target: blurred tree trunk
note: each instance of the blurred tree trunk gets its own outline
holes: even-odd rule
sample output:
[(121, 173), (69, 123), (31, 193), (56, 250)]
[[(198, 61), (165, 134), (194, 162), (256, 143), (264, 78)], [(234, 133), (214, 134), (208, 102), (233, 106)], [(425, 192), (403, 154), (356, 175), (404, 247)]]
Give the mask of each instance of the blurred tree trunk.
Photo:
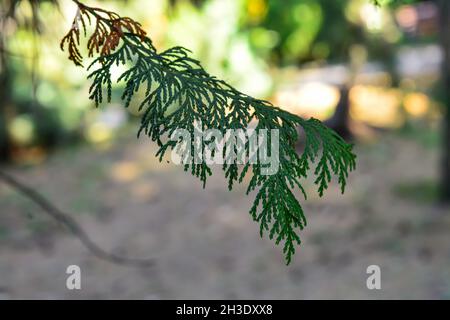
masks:
[(331, 128), (335, 131), (346, 140), (348, 140), (353, 136), (349, 128), (349, 110), (350, 106), (349, 97), (349, 89), (347, 85), (342, 85), (340, 88), (340, 99), (337, 105), (334, 113), (332, 117), (325, 121), (325, 125)]
[(340, 92), (340, 99), (333, 115), (329, 120), (325, 121), (325, 125), (326, 125), (334, 130), (346, 140), (350, 140), (354, 137), (350, 128), (350, 96), (349, 94), (351, 89), (355, 84), (355, 80), (357, 76), (361, 71), (367, 61), (367, 51), (360, 45), (355, 45), (349, 48), (349, 76), (346, 82), (341, 84), (339, 88)]
[(442, 175), (441, 180), (442, 200), (447, 203), (450, 203), (450, 34), (449, 36), (450, 28), (450, 0), (438, 0), (440, 16), (440, 31), (441, 43), (444, 54), (442, 69), (442, 76), (444, 95), (445, 108), (444, 109), (445, 114), (443, 118), (443, 137), (442, 153), (443, 151), (442, 160)]
[(11, 101), (11, 79), (10, 72), (8, 66), (4, 35), (0, 34), (0, 161), (8, 160), (9, 156), (9, 142), (7, 128), (7, 117), (8, 107)]

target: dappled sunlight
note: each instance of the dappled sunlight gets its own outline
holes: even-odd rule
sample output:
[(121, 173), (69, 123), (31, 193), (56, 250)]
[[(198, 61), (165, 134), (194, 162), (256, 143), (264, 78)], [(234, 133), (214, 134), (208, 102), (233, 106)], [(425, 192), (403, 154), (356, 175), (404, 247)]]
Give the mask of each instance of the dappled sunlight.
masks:
[(360, 18), (364, 21), (367, 28), (371, 31), (379, 31), (382, 29), (383, 21), (383, 14), (382, 9), (376, 7), (369, 3), (366, 3), (361, 7), (360, 12)]
[(35, 125), (32, 119), (27, 114), (22, 116), (17, 116), (9, 123), (8, 130), (10, 134), (12, 140), (20, 146), (25, 146), (30, 145), (35, 137)]
[(99, 123), (94, 123), (87, 128), (86, 131), (86, 137), (89, 142), (96, 144), (102, 144), (110, 141), (113, 137), (113, 133), (112, 129), (107, 126), (106, 124), (97, 122)]
[(102, 109), (89, 113), (86, 117), (85, 138), (86, 136), (87, 141), (99, 147), (108, 147), (110, 143), (116, 135), (116, 131), (125, 125), (127, 118), (127, 112), (120, 106), (109, 105), (107, 109)]
[(259, 22), (266, 16), (268, 9), (268, 7), (266, 1), (268, 0), (251, 0), (247, 1), (247, 13), (249, 14), (251, 21), (255, 23)]
[(405, 109), (411, 116), (416, 117), (422, 117), (427, 114), (430, 108), (430, 100), (428, 96), (422, 93), (410, 93), (405, 96), (404, 101), (404, 107)]
[(146, 181), (134, 183), (131, 187), (131, 193), (134, 199), (138, 201), (145, 202), (149, 202), (155, 199), (160, 193), (160, 188), (156, 185), (154, 181), (149, 179), (146, 179)]
[(401, 102), (402, 94), (400, 90), (379, 87), (365, 86), (359, 85), (354, 87), (350, 91), (350, 101), (351, 105), (350, 112), (351, 116), (356, 120), (367, 123), (376, 127), (387, 128), (398, 128), (403, 124), (405, 119), (401, 112)]
[(321, 120), (324, 120), (328, 118), (332, 115), (337, 104), (339, 102), (340, 96), (339, 90), (333, 86), (318, 82), (312, 82), (301, 85), (296, 89), (288, 90), (290, 89), (281, 90), (275, 94), (274, 103), (284, 109), (294, 114), (307, 117), (314, 117)]
[(142, 171), (142, 170), (139, 165), (135, 162), (129, 161), (123, 161), (113, 165), (111, 169), (111, 175), (114, 180), (125, 183), (126, 182), (130, 182), (136, 180), (140, 175)]

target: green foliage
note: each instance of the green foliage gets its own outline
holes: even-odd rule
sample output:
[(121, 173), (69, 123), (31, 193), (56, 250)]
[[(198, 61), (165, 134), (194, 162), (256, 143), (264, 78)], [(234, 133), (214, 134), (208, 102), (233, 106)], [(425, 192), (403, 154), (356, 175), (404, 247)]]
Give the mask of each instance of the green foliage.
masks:
[(319, 1), (315, 0), (286, 0), (282, 1), (274, 0), (267, 0), (267, 13), (261, 20), (261, 26), (267, 30), (275, 30), (279, 38), (273, 51), (282, 62), (293, 62), (308, 58), (310, 55), (310, 49), (320, 30), (324, 27), (324, 23), (323, 19), (324, 11)]
[[(241, 183), (248, 174), (250, 179), (246, 194), (256, 190), (256, 197), (250, 212), (253, 219), (259, 223), (261, 236), (266, 232), (278, 244), (283, 242), (286, 261), (290, 263), (295, 250), (295, 245), (300, 243), (299, 231), (306, 227), (306, 220), (302, 207), (294, 194), (296, 188), (300, 189), (306, 199), (306, 193), (300, 180), (306, 178), (312, 165), (320, 197), (330, 183), (332, 175), (336, 175), (343, 193), (348, 173), (355, 168), (355, 156), (352, 152), (352, 147), (334, 132), (315, 119), (306, 120), (283, 110), (266, 101), (254, 98), (238, 91), (224, 81), (208, 74), (197, 60), (190, 58), (188, 50), (182, 47), (174, 47), (159, 53), (137, 23), (128, 18), (122, 18), (113, 13), (96, 8), (90, 8), (76, 1), (79, 6), (79, 13), (75, 19), (73, 28), (63, 40), (62, 47), (69, 45), (70, 59), (81, 66), (82, 58), (79, 49), (79, 23), (85, 27), (85, 20), (95, 23), (96, 28), (88, 43), (90, 54), (99, 54), (89, 68), (95, 68), (89, 76), (92, 81), (89, 97), (98, 105), (111, 98), (112, 84), (115, 80), (126, 84), (122, 97), (125, 107), (129, 107), (138, 91), (145, 91), (145, 97), (139, 104), (143, 113), (138, 134), (144, 133), (159, 145), (157, 155), (161, 161), (168, 150), (176, 150), (180, 142), (167, 139), (176, 129), (185, 128), (193, 135), (197, 129), (196, 124), (201, 123), (201, 130), (217, 129), (225, 136), (226, 129), (246, 129), (251, 122), (256, 124), (255, 130), (266, 129), (278, 129), (280, 145), (279, 152), (279, 171), (271, 176), (260, 173), (265, 166), (260, 163), (239, 165), (238, 160), (222, 165), (230, 191), (235, 183)], [(210, 167), (204, 160), (200, 163), (186, 164), (184, 168), (205, 183), (212, 172)], [(303, 153), (299, 155), (294, 147), (300, 136), (297, 129), (300, 125), (305, 135), (305, 145)], [(112, 78), (112, 69), (115, 65), (127, 68), (117, 80)], [(214, 141), (207, 142), (203, 141), (200, 150), (213, 149)], [(250, 147), (246, 141), (246, 151)]]
[(374, 5), (378, 6), (382, 6), (387, 5), (396, 6), (416, 3), (421, 1), (419, 0), (370, 0)]

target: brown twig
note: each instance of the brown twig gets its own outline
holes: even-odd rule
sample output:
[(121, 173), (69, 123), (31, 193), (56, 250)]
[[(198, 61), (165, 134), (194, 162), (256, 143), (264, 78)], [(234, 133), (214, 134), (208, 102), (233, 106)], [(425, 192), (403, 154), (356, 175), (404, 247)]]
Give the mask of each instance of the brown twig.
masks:
[(39, 193), (33, 189), (23, 184), (7, 173), (1, 170), (0, 171), (0, 180), (4, 181), (5, 183), (35, 203), (44, 210), (47, 214), (70, 230), (93, 255), (100, 259), (108, 261), (117, 264), (124, 265), (128, 265), (140, 267), (151, 267), (154, 263), (153, 259), (138, 259), (123, 257), (106, 251), (101, 248), (95, 243), (78, 223), (69, 215), (56, 208), (52, 203)]
[(89, 57), (93, 57), (95, 53), (100, 54), (100, 57), (111, 54), (119, 45), (120, 41), (123, 37), (125, 32), (128, 32), (137, 35), (143, 40), (146, 34), (142, 28), (141, 24), (128, 17), (121, 17), (114, 12), (94, 7), (90, 7), (76, 0), (72, 0), (78, 7), (76, 16), (73, 21), (72, 27), (62, 40), (60, 46), (63, 52), (66, 46), (69, 53), (69, 60), (73, 61), (78, 66), (82, 66), (83, 58), (79, 48), (81, 35), (87, 36), (86, 31), (87, 24), (95, 25), (95, 30), (88, 39), (87, 46)]

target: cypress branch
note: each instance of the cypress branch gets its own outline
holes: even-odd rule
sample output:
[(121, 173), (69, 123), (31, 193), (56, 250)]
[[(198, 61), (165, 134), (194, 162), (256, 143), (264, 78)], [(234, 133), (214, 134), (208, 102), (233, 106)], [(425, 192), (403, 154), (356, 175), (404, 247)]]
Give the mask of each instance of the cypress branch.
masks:
[[(87, 70), (92, 70), (88, 77), (92, 81), (89, 98), (98, 106), (105, 100), (111, 101), (112, 82), (125, 83), (122, 99), (126, 108), (131, 104), (136, 94), (141, 88), (145, 89), (145, 95), (138, 108), (143, 112), (137, 136), (143, 133), (156, 142), (159, 148), (156, 155), (161, 161), (168, 150), (172, 151), (180, 147), (180, 141), (166, 140), (179, 128), (187, 129), (192, 136), (198, 130), (217, 129), (226, 137), (225, 132), (229, 129), (246, 129), (250, 123), (256, 124), (256, 131), (263, 129), (269, 130), (276, 129), (279, 133), (279, 169), (275, 174), (266, 175), (261, 172), (266, 167), (259, 162), (240, 165), (237, 159), (222, 166), (230, 191), (235, 183), (241, 183), (247, 173), (251, 175), (246, 194), (256, 191), (256, 197), (250, 211), (253, 220), (259, 223), (261, 237), (266, 233), (277, 244), (284, 243), (283, 251), (287, 264), (291, 262), (296, 245), (300, 243), (299, 231), (303, 229), (307, 223), (302, 207), (294, 193), (297, 187), (306, 199), (306, 194), (301, 181), (313, 170), (320, 197), (327, 188), (333, 175), (337, 176), (342, 192), (344, 192), (349, 171), (354, 170), (356, 157), (352, 152), (352, 147), (333, 131), (314, 118), (307, 120), (283, 110), (267, 101), (254, 98), (237, 90), (224, 81), (208, 74), (197, 60), (190, 57), (190, 51), (182, 47), (174, 47), (159, 53), (138, 22), (103, 9), (90, 7), (74, 0), (79, 8), (72, 27), (61, 43), (61, 49), (68, 49), (69, 59), (79, 66), (83, 66), (83, 58), (79, 49), (81, 32), (87, 37), (86, 24), (94, 25), (94, 30), (88, 38), (87, 47), (89, 57), (96, 57)], [(200, 179), (205, 187), (207, 179), (212, 173), (210, 166), (204, 160), (199, 163), (184, 164), (184, 169)], [(305, 148), (300, 156), (295, 149), (295, 144), (299, 137), (298, 126), (304, 129)], [(124, 66), (126, 69), (117, 80), (112, 79), (111, 70), (112, 66)], [(200, 150), (211, 149), (215, 141), (201, 141)], [(249, 151), (249, 143), (245, 142), (245, 149)]]

